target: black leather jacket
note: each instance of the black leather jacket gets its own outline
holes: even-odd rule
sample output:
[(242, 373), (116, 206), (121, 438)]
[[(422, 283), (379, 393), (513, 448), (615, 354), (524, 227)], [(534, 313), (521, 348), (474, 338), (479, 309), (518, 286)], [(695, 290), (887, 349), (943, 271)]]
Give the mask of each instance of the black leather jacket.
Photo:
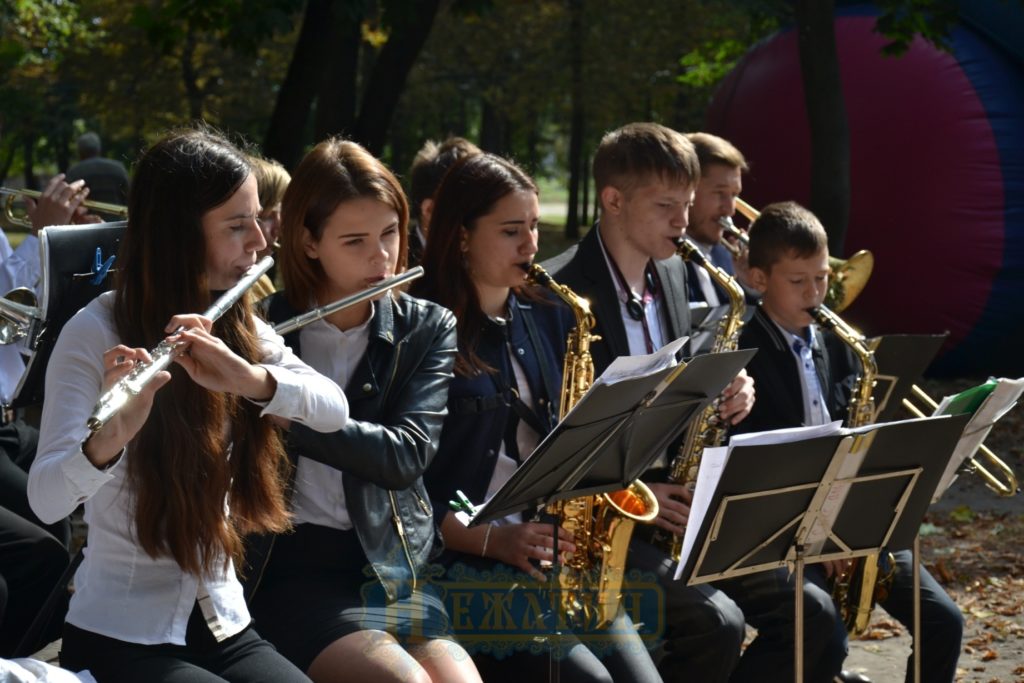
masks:
[[(321, 434), (295, 423), (289, 433), (287, 447), (291, 457), (304, 456), (344, 471), (343, 485), (348, 513), (367, 558), (391, 601), (409, 595), (423, 566), (440, 552), (440, 543), (422, 476), (435, 454), (446, 412), (447, 395), (455, 358), (457, 340), (454, 315), (440, 305), (403, 294), (393, 299), (389, 295), (376, 302), (366, 353), (344, 389), (350, 405), (350, 420), (344, 429), (331, 434)], [(268, 316), (272, 322), (281, 322), (297, 314), (280, 291), (269, 299)], [(301, 357), (298, 331), (285, 337), (290, 347)]]

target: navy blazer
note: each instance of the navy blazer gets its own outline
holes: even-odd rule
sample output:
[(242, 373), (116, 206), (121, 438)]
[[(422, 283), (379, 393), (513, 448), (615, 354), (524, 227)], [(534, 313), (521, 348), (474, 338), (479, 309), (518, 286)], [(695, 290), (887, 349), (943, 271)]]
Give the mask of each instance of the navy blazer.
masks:
[[(739, 341), (740, 348), (758, 348), (758, 352), (747, 366), (747, 372), (754, 379), (757, 390), (757, 398), (749, 416), (733, 429), (733, 434), (804, 426), (804, 413), (800, 370), (790, 346), (790, 340), (771, 320), (760, 305), (743, 329)], [(822, 331), (815, 326), (813, 330), (816, 346), (812, 353), (816, 372), (831, 418), (845, 420), (848, 406), (850, 385), (860, 367), (857, 359), (833, 334)]]
[[(608, 268), (598, 238), (599, 227), (596, 223), (580, 243), (542, 264), (556, 282), (566, 285), (577, 294), (589, 299), (596, 320), (595, 333), (602, 337), (591, 345), (596, 375), (602, 373), (616, 357), (631, 355), (621, 314), (621, 306), (613, 278)], [(669, 329), (665, 331), (666, 343), (691, 332), (690, 313), (686, 289), (686, 274), (682, 257), (672, 257), (654, 264), (661, 285), (660, 300), (664, 304)]]
[(537, 302), (524, 301), (512, 295), (509, 301), (510, 321), (505, 325), (487, 321), (475, 351), (480, 358), (498, 371), (496, 375), (484, 373), (469, 377), (456, 374), (449, 387), (448, 409), (435, 458), (423, 477), (439, 523), (450, 507), (449, 503), (460, 490), (474, 503), (483, 503), (509, 423), (516, 415), (509, 400), (514, 378), (508, 347), (513, 349), (530, 385), (531, 409), (544, 427), (544, 435), (556, 424), (559, 398), (561, 394), (562, 366), (568, 333), (576, 323), (566, 305), (552, 298)]

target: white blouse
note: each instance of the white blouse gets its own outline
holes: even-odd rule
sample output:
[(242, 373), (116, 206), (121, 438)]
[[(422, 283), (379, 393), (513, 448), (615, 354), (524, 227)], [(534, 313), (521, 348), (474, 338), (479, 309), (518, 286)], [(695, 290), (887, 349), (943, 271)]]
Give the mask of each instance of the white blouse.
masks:
[[(292, 503), (295, 524), (310, 523), (347, 531), (353, 527), (347, 507), (343, 485), (343, 471), (303, 456), (298, 456)], [(369, 329), (377, 308), (373, 305), (370, 317), (362, 324), (345, 331), (324, 320), (312, 323), (300, 331), (300, 348), (304, 359), (309, 365), (341, 387), (345, 387), (365, 355), (369, 342)]]
[[(28, 497), (34, 512), (47, 524), (70, 514), (77, 505), (84, 502), (88, 536), (84, 560), (77, 573), (67, 621), (82, 629), (124, 641), (142, 644), (185, 644), (186, 625), (197, 599), (217, 640), (238, 634), (251, 620), (233, 566), (216, 563), (212, 573), (201, 577), (185, 572), (171, 556), (150, 557), (135, 539), (123, 461), (132, 456), (130, 447), (119, 462), (104, 472), (91, 465), (80, 448), (88, 433), (86, 423), (100, 392), (103, 374), (102, 354), (119, 343), (112, 311), (114, 292), (108, 292), (93, 300), (65, 325), (47, 368), (44, 405), (37, 456), (29, 474)], [(300, 422), (320, 432), (342, 429), (348, 418), (348, 404), (342, 389), (301, 362), (266, 323), (255, 320), (263, 354), (261, 365), (277, 380), (277, 391), (261, 412)]]

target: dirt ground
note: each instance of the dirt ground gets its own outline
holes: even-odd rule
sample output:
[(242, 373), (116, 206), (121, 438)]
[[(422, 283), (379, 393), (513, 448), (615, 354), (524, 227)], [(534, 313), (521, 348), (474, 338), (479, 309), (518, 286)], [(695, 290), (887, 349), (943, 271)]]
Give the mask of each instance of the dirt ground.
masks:
[[(922, 560), (932, 574), (940, 581), (959, 606), (966, 620), (957, 678), (958, 683), (1024, 683), (1024, 493), (1010, 498), (999, 497), (984, 486), (977, 476), (962, 475), (930, 511), (921, 530)], [(878, 683), (902, 683), (912, 642), (906, 630), (878, 609), (865, 639), (852, 641), (846, 667), (866, 675)], [(996, 426), (985, 443), (1017, 471), (1018, 480), (1024, 475), (1024, 408), (1018, 406)], [(930, 395), (938, 397), (976, 384), (968, 379), (951, 382), (928, 382)]]

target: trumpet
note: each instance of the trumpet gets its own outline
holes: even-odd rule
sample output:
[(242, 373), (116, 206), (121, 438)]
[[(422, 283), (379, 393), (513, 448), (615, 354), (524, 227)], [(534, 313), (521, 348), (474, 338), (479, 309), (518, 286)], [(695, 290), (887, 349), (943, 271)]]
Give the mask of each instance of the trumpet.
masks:
[(385, 279), (373, 286), (351, 295), (342, 298), (324, 306), (314, 309), (284, 321), (274, 326), (274, 331), (281, 336), (285, 335), (326, 317), (337, 311), (373, 298), (384, 292), (407, 283), (422, 276), (424, 272), (423, 266), (416, 266), (398, 275)]
[[(1011, 497), (1017, 494), (1020, 490), (1018, 481), (1012, 468), (1000, 458), (982, 442), (979, 447), (977, 453), (967, 460), (966, 471), (977, 475), (982, 478), (988, 488), (1001, 497)], [(929, 410), (933, 412), (938, 406), (937, 402), (917, 385), (912, 385), (911, 394)], [(901, 403), (908, 411), (916, 417), (926, 417), (925, 411), (908, 398), (904, 398)], [(979, 460), (978, 456), (984, 458), (992, 468), (996, 470), (999, 474), (992, 472)]]
[(29, 345), (35, 339), (42, 315), (37, 305), (37, 297), (31, 289), (25, 287), (21, 287), (10, 291), (0, 299), (0, 345), (8, 345), (27, 337), (30, 341)]
[[(824, 303), (833, 311), (838, 313), (847, 308), (859, 295), (866, 285), (874, 266), (874, 258), (871, 252), (861, 249), (846, 260), (833, 256), (829, 256), (830, 282)], [(730, 218), (726, 218), (730, 227), (726, 227), (726, 232), (737, 239), (742, 246), (738, 247), (723, 239), (721, 243), (738, 257), (742, 250), (749, 246), (749, 235), (734, 226)], [(759, 211), (738, 196), (736, 200), (736, 209), (752, 222), (760, 215)]]
[[(12, 225), (27, 228), (32, 228), (31, 221), (21, 215), (15, 214), (14, 209), (15, 202), (20, 199), (29, 198), (37, 199), (41, 196), (41, 192), (27, 189), (16, 189), (0, 187), (0, 196), (6, 197), (3, 201), (4, 213), (7, 222)], [(122, 219), (126, 219), (128, 214), (127, 207), (123, 205), (86, 200), (81, 205), (93, 211), (116, 216)]]
[[(98, 432), (112, 417), (136, 396), (155, 378), (158, 373), (167, 368), (179, 352), (182, 342), (178, 341), (171, 342), (166, 339), (150, 352), (152, 361), (148, 363), (137, 363), (130, 373), (101, 396), (86, 424), (92, 433)], [(202, 315), (214, 322), (220, 317), (233, 305), (255, 284), (257, 280), (271, 268), (274, 262), (272, 257), (266, 256), (248, 270), (240, 281), (220, 296)], [(184, 327), (179, 327), (172, 332), (172, 336), (184, 331)]]

